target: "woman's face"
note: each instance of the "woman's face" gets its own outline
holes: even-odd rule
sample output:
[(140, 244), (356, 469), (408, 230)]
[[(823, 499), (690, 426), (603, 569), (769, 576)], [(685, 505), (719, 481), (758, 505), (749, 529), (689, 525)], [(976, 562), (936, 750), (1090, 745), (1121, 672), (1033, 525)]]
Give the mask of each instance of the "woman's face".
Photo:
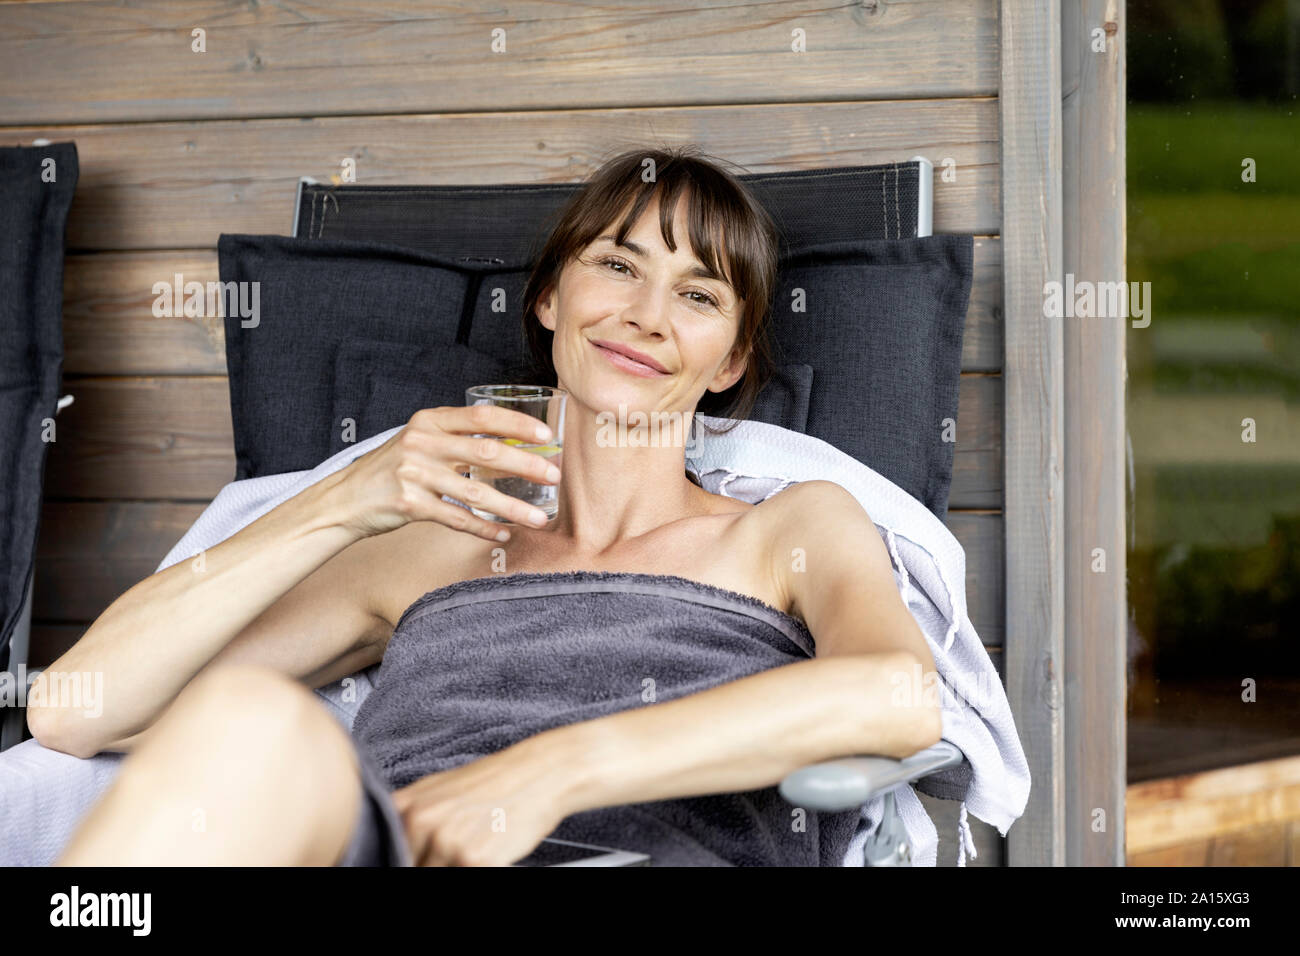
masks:
[[(621, 246), (614, 244), (615, 227), (611, 226), (563, 268), (557, 286), (535, 309), (542, 324), (555, 333), (552, 351), (559, 385), (588, 407), (617, 414), (620, 403), (630, 411), (691, 411), (706, 391), (724, 391), (744, 374), (744, 358), (731, 354), (738, 332), (741, 303), (725, 278), (709, 275), (690, 247), (683, 203), (679, 203), (673, 225), (676, 252), (669, 251), (660, 232), (656, 196)], [(658, 368), (620, 357), (606, 346), (633, 350)]]

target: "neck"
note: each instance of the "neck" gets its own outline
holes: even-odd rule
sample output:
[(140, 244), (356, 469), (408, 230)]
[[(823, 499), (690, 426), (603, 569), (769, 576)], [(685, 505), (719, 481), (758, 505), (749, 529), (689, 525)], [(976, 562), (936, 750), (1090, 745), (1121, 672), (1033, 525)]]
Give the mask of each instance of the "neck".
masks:
[(685, 476), (685, 442), (691, 430), (691, 412), (664, 418), (671, 423), (657, 427), (650, 416), (607, 414), (598, 419), (596, 412), (579, 404), (570, 396), (566, 417), (564, 444), (559, 464), (562, 472), (556, 516), (546, 528), (538, 531), (573, 553), (598, 556), (675, 520), (703, 512), (707, 494)]

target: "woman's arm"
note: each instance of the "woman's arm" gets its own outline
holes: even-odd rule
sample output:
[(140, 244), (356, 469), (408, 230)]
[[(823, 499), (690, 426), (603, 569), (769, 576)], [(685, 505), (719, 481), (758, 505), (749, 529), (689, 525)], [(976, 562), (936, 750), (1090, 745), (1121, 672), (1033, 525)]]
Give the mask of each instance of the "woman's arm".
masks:
[(760, 506), (768, 511), (772, 583), (808, 625), (816, 641), (817, 658), (773, 669), (695, 694), (548, 731), (522, 743), (546, 765), (576, 768), (566, 779), (563, 801), (567, 812), (668, 798), (750, 790), (775, 785), (789, 773), (811, 763), (858, 754), (876, 754), (902, 759), (939, 741), (942, 727), (934, 664), (923, 634), (899, 596), (887, 550), (870, 518), (850, 493), (832, 482), (816, 481), (798, 484)]
[(762, 788), (778, 784), (787, 774), (812, 763), (865, 753), (903, 758), (939, 741), (939, 717), (926, 705), (894, 706), (898, 680), (919, 680), (919, 663), (907, 653), (890, 652), (808, 660), (776, 668), (691, 695), (547, 731), (521, 743), (541, 767), (566, 767), (559, 804), (565, 815), (599, 807)]
[[(315, 671), (366, 641), (380, 639), (383, 622), (366, 604), (356, 576), (373, 541), (344, 526), (330, 507), (325, 493), (337, 478), (330, 476), (257, 519), (234, 535), (204, 552), (200, 560), (183, 560), (139, 582), (114, 601), (75, 645), (38, 676), (29, 695), (28, 724), (35, 737), (45, 746), (85, 758), (106, 749), (127, 750), (134, 745), (190, 680), (214, 659), (256, 660), (296, 677)], [(98, 688), (95, 701), (88, 703), (84, 694), (68, 694), (71, 683)]]

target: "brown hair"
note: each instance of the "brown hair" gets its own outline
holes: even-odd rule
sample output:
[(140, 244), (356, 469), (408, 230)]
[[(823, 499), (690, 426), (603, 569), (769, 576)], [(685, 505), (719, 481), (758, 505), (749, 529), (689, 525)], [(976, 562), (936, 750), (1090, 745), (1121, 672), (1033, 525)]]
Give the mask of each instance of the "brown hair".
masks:
[[(653, 198), (658, 194), (661, 235), (670, 250), (677, 251), (671, 225), (680, 194), (686, 192), (688, 230), (691, 247), (707, 267), (727, 278), (740, 301), (741, 314), (734, 348), (749, 356), (744, 374), (731, 388), (719, 393), (705, 392), (696, 408), (700, 414), (737, 419), (720, 431), (725, 432), (750, 414), (757, 396), (774, 371), (767, 330), (771, 300), (775, 290), (779, 235), (769, 214), (736, 177), (692, 145), (666, 149), (634, 149), (619, 154), (601, 166), (563, 208), (534, 264), (522, 298), (523, 331), (535, 384), (556, 385), (557, 375), (552, 356), (553, 333), (538, 320), (535, 307), (557, 282), (564, 267), (603, 232), (630, 205), (630, 210), (617, 227), (616, 241), (622, 242)], [(652, 160), (653, 180), (642, 179), (647, 160)]]

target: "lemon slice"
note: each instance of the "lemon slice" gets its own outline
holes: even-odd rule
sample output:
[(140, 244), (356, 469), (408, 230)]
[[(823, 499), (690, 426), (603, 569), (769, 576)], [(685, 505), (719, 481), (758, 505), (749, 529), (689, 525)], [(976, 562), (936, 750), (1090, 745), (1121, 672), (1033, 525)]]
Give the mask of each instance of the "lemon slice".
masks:
[[(551, 445), (528, 447), (526, 450), (543, 455), (550, 455), (558, 453), (560, 450), (559, 446)], [(518, 439), (508, 438), (504, 438), (504, 443), (512, 446), (527, 445), (532, 444)]]

